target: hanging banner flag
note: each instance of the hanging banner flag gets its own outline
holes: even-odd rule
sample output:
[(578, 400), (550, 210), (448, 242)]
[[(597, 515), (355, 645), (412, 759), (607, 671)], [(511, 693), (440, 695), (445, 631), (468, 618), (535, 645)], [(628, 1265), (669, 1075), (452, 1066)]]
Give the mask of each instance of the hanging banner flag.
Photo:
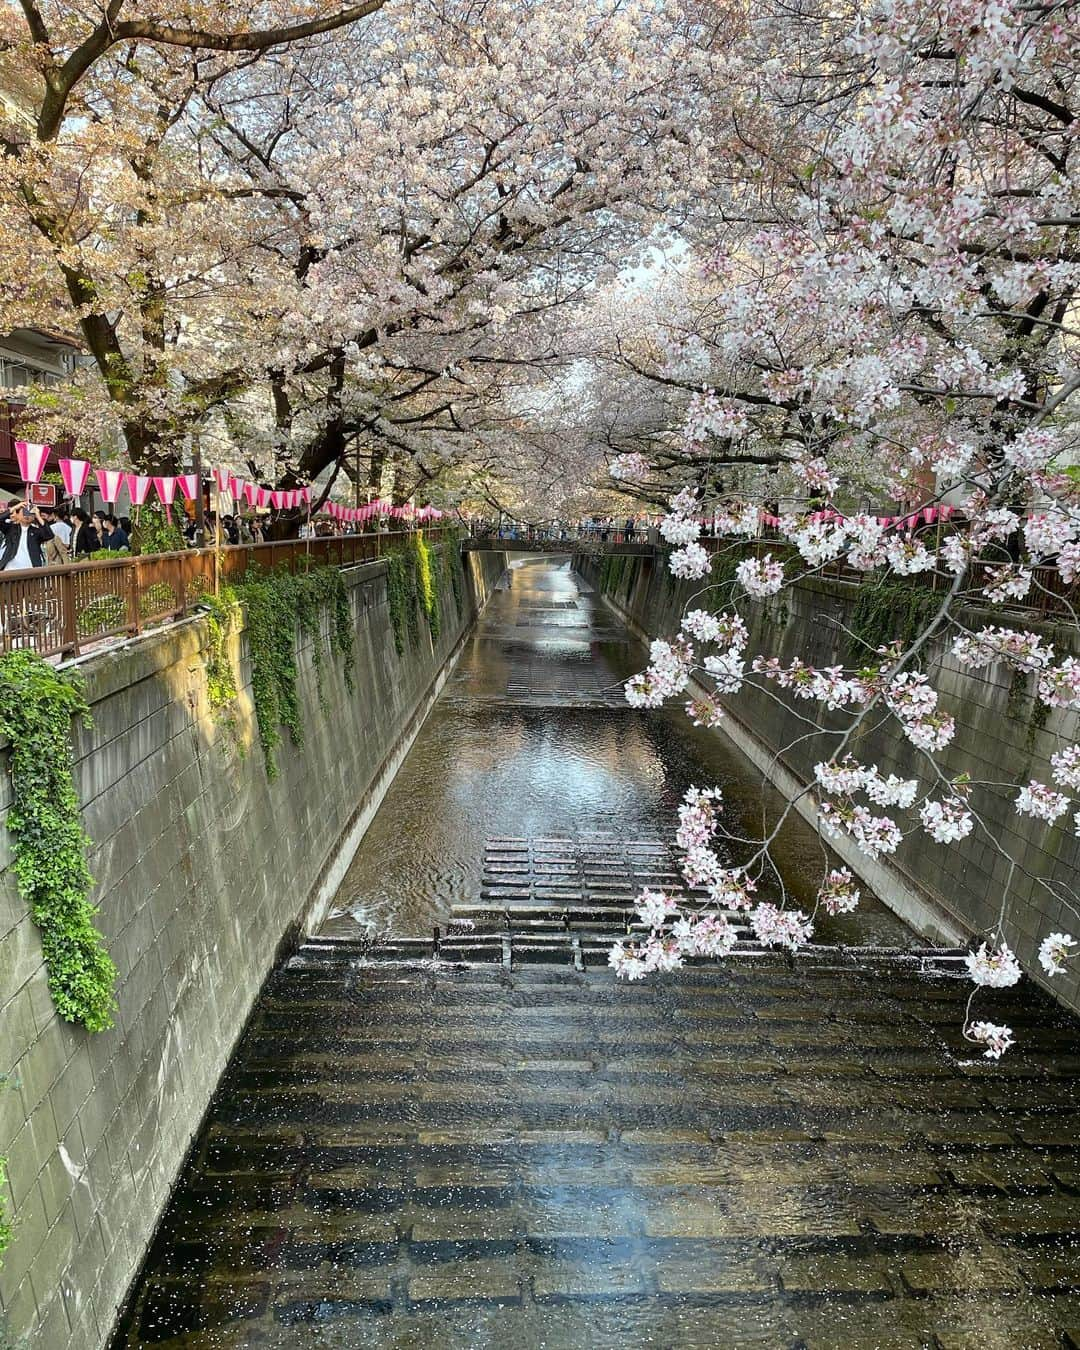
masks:
[(38, 483), (51, 450), (50, 445), (33, 443), (20, 440), (15, 442), (16, 453), (21, 479), (26, 484)]
[(272, 490), (270, 494), (271, 505), (278, 511), (282, 508), (284, 501), (285, 493), (280, 490)]
[(198, 490), (198, 476), (194, 472), (182, 475), (178, 475), (175, 480), (186, 501), (195, 501)]
[(125, 480), (127, 489), (132, 505), (141, 506), (145, 501), (148, 494), (151, 482), (150, 476), (132, 473), (126, 473)]
[(110, 470), (98, 468), (95, 472), (99, 490), (106, 503), (115, 504), (125, 476), (123, 472), (118, 470)]
[(258, 491), (258, 486), (250, 481), (243, 484), (243, 494), (247, 502), (250, 507), (255, 507), (257, 503)]
[(243, 480), (234, 475), (230, 475), (228, 481), (228, 494), (234, 502), (239, 500), (242, 494)]
[(231, 474), (229, 470), (224, 468), (214, 468), (213, 474), (218, 491), (224, 494), (229, 492), (229, 487)]
[(266, 507), (269, 502), (269, 490), (263, 487), (258, 487), (257, 492), (257, 503), (259, 507)]
[(299, 491), (305, 505), (310, 505), (312, 488), (309, 486), (303, 486)]
[(932, 507), (925, 507), (922, 512), (922, 516), (925, 523), (929, 524), (934, 520), (938, 513), (936, 508)]
[(70, 496), (80, 496), (84, 492), (89, 475), (91, 466), (89, 461), (80, 459), (60, 458), (58, 462), (59, 468), (66, 492)]

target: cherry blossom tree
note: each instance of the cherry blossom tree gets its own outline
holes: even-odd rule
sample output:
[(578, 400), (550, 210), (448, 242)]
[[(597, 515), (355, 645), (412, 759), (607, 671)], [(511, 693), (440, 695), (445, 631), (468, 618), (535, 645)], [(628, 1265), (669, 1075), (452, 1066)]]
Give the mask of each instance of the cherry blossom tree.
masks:
[(53, 413), (95, 440), (121, 430), (132, 462), (147, 465), (167, 459), (202, 407), (224, 400), (244, 382), (243, 345), (265, 287), (250, 265), (259, 227), (240, 211), (228, 184), (211, 184), (202, 172), (200, 91), (223, 73), (351, 26), (378, 10), (383, 0), (354, 5), (268, 0), (245, 6), (231, 0), (209, 7), (180, 0), (162, 4), (110, 0), (103, 5), (23, 0), (3, 12), (0, 33), (9, 85), (18, 74), (21, 110), (1, 127), (6, 150), (0, 182), (0, 252), (15, 283), (4, 295), (3, 316), (8, 323), (78, 328), (98, 379), (78, 383), (53, 405)]
[(523, 385), (565, 362), (555, 315), (580, 303), (602, 266), (626, 259), (665, 214), (678, 209), (706, 183), (710, 144), (700, 125), (700, 99), (715, 80), (716, 59), (676, 8), (643, 0), (588, 9), (564, 0), (544, 5), (503, 1), (480, 12), (468, 3), (349, 8), (330, 13), (311, 5), (285, 25), (289, 7), (266, 7), (244, 21), (228, 6), (208, 33), (195, 11), (143, 17), (40, 14), (46, 36), (29, 47), (26, 33), (11, 36), (63, 93), (59, 125), (48, 93), (39, 103), (33, 135), (14, 129), (0, 199), (3, 234), (14, 257), (29, 230), (45, 244), (33, 253), (34, 275), (3, 311), (8, 322), (77, 320), (95, 364), (69, 390), (50, 394), (42, 425), (104, 439), (117, 427), (133, 462), (174, 457), (194, 427), (217, 452), (284, 486), (341, 468), (378, 489), (392, 464), (399, 496), (426, 489), (520, 417)]
[[(662, 526), (675, 575), (707, 582), (714, 560), (699, 538), (707, 518), (742, 559), (712, 607), (688, 611), (677, 639), (653, 643), (651, 666), (627, 686), (631, 703), (650, 707), (682, 694), (704, 672), (717, 694), (691, 700), (692, 717), (709, 725), (748, 681), (845, 716), (809, 786), (823, 835), (847, 840), (869, 858), (891, 855), (911, 828), (944, 847), (976, 831), (1003, 850), (979, 812), (982, 785), (973, 775), (946, 776), (937, 758), (953, 739), (956, 723), (928, 674), (931, 645), (969, 669), (1000, 665), (1032, 680), (1065, 739), (1052, 761), (1053, 782), (1017, 783), (1014, 807), (1021, 818), (1051, 823), (1073, 812), (1080, 832), (1075, 712), (1080, 711), (1080, 662), (1023, 625), (1022, 604), (1044, 586), (1068, 587), (1080, 573), (1080, 482), (1076, 476), (1078, 367), (1075, 319), (1080, 211), (1073, 151), (1077, 73), (1076, 9), (1069, 6), (876, 0), (840, 14), (811, 7), (756, 7), (727, 63), (732, 113), (706, 220), (685, 231), (696, 273), (677, 257), (664, 282), (686, 296), (682, 311), (667, 302), (647, 326), (615, 335), (603, 358), (637, 381), (661, 386), (679, 418), (618, 454), (610, 469), (619, 482), (645, 494), (681, 481)], [(831, 563), (865, 575), (935, 578), (940, 602), (915, 637), (866, 652), (854, 668), (817, 669), (748, 650), (747, 609)], [(727, 832), (715, 792), (690, 793), (678, 829), (688, 883), (707, 887), (713, 907), (703, 915), (674, 913), (643, 897), (643, 940), (614, 947), (611, 964), (632, 979), (728, 943), (725, 913), (744, 911), (759, 942), (795, 951), (811, 938), (814, 915), (753, 897), (779, 823), (738, 868), (725, 864), (714, 841)], [(859, 728), (887, 716), (919, 754), (920, 774), (903, 781), (854, 755)], [(975, 986), (1001, 987), (1019, 980), (1022, 968), (1003, 937), (1007, 891), (999, 923), (967, 960)], [(1055, 977), (1074, 959), (1078, 944), (1068, 933), (1052, 933), (1024, 959)], [(824, 914), (850, 909), (859, 898), (850, 872), (829, 870), (816, 901)], [(1010, 1029), (968, 1016), (964, 1035), (994, 1059), (1012, 1043)], [(1078, 898), (1071, 886), (1036, 877), (1056, 907), (1076, 916)], [(1017, 607), (1003, 624), (974, 623), (964, 602)], [(764, 517), (777, 542), (759, 541)]]

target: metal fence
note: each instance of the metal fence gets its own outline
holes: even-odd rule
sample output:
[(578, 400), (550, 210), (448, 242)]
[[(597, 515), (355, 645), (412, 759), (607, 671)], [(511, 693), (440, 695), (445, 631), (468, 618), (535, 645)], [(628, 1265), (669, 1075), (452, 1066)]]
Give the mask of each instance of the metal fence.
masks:
[[(184, 617), (223, 581), (235, 579), (253, 567), (294, 571), (313, 564), (346, 567), (374, 560), (404, 543), (412, 532), (400, 531), (306, 540), (294, 540), (130, 557), (0, 573), (0, 651), (31, 649), (41, 655), (75, 656), (107, 637), (136, 635), (148, 626)], [(423, 531), (429, 542), (439, 542), (447, 531), (437, 528)]]

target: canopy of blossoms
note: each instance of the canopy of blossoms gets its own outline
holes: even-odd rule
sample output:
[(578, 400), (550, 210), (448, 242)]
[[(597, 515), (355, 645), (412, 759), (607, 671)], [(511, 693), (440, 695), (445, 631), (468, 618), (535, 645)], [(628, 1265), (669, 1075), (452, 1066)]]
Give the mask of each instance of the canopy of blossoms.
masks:
[[(912, 830), (944, 848), (976, 831), (1009, 856), (979, 812), (984, 785), (973, 775), (945, 775), (938, 758), (955, 736), (955, 718), (927, 672), (929, 648), (944, 646), (964, 669), (1001, 667), (1029, 678), (1061, 734), (1050, 781), (1014, 785), (1015, 812), (1033, 828), (1071, 818), (1080, 834), (1080, 748), (1074, 740), (1080, 703), (1080, 660), (1015, 617), (1042, 588), (1066, 593), (1080, 573), (1080, 477), (1077, 452), (1080, 187), (1075, 170), (1077, 18), (1075, 6), (897, 0), (819, 17), (766, 5), (748, 21), (728, 60), (739, 159), (724, 159), (716, 189), (722, 216), (663, 266), (662, 284), (609, 324), (598, 360), (652, 415), (610, 424), (611, 476), (642, 499), (669, 503), (660, 528), (675, 576), (702, 583), (676, 639), (653, 643), (649, 668), (626, 687), (633, 706), (659, 706), (705, 674), (717, 696), (734, 697), (749, 682), (806, 702), (811, 730), (816, 706), (844, 716), (808, 787), (824, 837), (848, 840), (870, 860), (892, 854)], [(678, 835), (688, 884), (706, 887), (713, 908), (688, 913), (657, 893), (643, 895), (639, 911), (645, 937), (613, 948), (611, 963), (626, 978), (677, 967), (690, 955), (723, 955), (734, 942), (723, 911), (744, 911), (759, 942), (794, 952), (811, 939), (816, 915), (754, 898), (776, 829), (735, 869), (716, 844), (726, 835), (717, 790), (693, 791), (684, 802)], [(747, 609), (837, 561), (863, 575), (938, 575), (940, 604), (915, 636), (866, 651), (855, 667), (816, 668), (749, 648)], [(919, 774), (903, 781), (855, 755), (860, 727), (889, 718), (918, 754)], [(975, 987), (1013, 985), (1022, 968), (1001, 932), (1010, 895), (1006, 886), (999, 923), (967, 956)], [(1052, 930), (1023, 959), (1053, 978), (1080, 952), (1072, 934)], [(816, 906), (829, 915), (854, 908), (860, 894), (848, 869), (828, 870)], [(701, 540), (705, 521), (741, 559), (719, 594), (708, 582), (714, 559)], [(1008, 1049), (1012, 1032), (969, 1014), (965, 1035), (993, 1059)], [(1076, 919), (1078, 897), (1072, 888), (1038, 877), (1058, 911)], [(712, 694), (691, 699), (687, 712), (701, 724), (717, 723), (723, 710)], [(973, 622), (971, 609), (1008, 605), (1009, 620)], [(775, 543), (756, 541), (764, 523)]]

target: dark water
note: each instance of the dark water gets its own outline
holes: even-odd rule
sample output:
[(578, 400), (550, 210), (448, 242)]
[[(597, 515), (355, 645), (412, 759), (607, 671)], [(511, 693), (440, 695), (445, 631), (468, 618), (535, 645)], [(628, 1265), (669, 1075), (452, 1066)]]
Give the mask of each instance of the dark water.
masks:
[[(344, 881), (324, 931), (343, 936), (370, 929), (419, 934), (446, 920), (451, 905), (477, 899), (486, 839), (505, 837), (538, 838), (608, 832), (631, 838), (671, 838), (676, 808), (691, 785), (722, 785), (729, 819), (745, 836), (761, 830), (762, 813), (777, 811), (775, 795), (764, 794), (758, 773), (714, 736), (693, 728), (679, 706), (655, 712), (632, 711), (622, 697), (622, 682), (647, 661), (647, 653), (564, 559), (515, 560), (505, 585), (493, 597), (467, 650), (398, 774)], [(794, 819), (775, 852), (791, 895), (809, 908), (826, 859), (815, 833)], [(916, 939), (884, 906), (871, 898), (854, 915), (822, 920), (817, 935), (820, 940), (909, 946)]]
[[(972, 1060), (959, 1034), (969, 985), (922, 969), (918, 952), (882, 955), (874, 944), (913, 947), (915, 940), (876, 902), (822, 936), (851, 944), (799, 957), (747, 957), (632, 986), (617, 985), (606, 969), (543, 964), (458, 966), (370, 955), (358, 938), (371, 925), (422, 934), (483, 892), (482, 857), (556, 857), (581, 845), (598, 868), (616, 846), (643, 867), (688, 783), (723, 783), (733, 822), (758, 817), (760, 788), (734, 759), (675, 715), (630, 713), (616, 687), (643, 654), (560, 564), (523, 562), (498, 596), (366, 836), (325, 936), (309, 940), (268, 980), (164, 1217), (114, 1345), (179, 1350), (332, 1347), (336, 1350), (728, 1350), (1044, 1350), (1080, 1347), (1080, 1065), (1075, 1022), (1027, 984), (988, 994), (979, 1015), (1014, 1026), (1019, 1044), (999, 1066)], [(822, 859), (813, 834), (795, 825), (782, 844), (783, 873), (797, 896), (813, 890)]]

